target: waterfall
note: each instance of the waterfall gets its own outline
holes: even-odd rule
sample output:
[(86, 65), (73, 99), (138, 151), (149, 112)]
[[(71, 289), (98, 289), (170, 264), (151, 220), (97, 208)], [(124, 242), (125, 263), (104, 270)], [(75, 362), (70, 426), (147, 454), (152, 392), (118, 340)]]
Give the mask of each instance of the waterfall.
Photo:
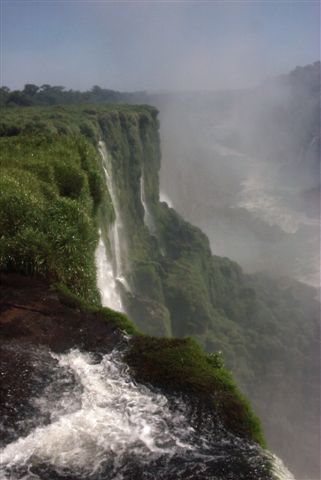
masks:
[(99, 231), (99, 242), (95, 254), (95, 261), (97, 269), (97, 285), (99, 290), (101, 294), (101, 299), (102, 305), (120, 311), (124, 311), (120, 295), (115, 277), (113, 270), (112, 262), (107, 257), (105, 245), (103, 240), (101, 231)]
[(114, 187), (112, 175), (112, 168), (108, 160), (108, 155), (105, 143), (101, 141), (99, 143), (99, 151), (101, 155), (103, 163), (103, 167), (105, 175), (106, 183), (112, 202), (115, 213), (115, 220), (114, 224), (111, 229), (111, 234), (112, 246), (114, 255), (116, 275), (117, 278), (121, 276), (122, 270), (121, 250), (120, 245), (120, 239), (119, 234), (122, 228), (122, 224), (121, 224), (119, 207)]
[(281, 460), (275, 455), (274, 454), (268, 453), (268, 455), (272, 464), (272, 471), (275, 477), (275, 480), (295, 480), (294, 476), (293, 476), (285, 466)]
[(99, 141), (98, 146), (99, 151), (102, 158), (102, 163), (105, 175), (107, 188), (111, 198), (115, 214), (115, 220), (109, 231), (111, 247), (112, 251), (114, 264), (113, 263), (114, 279), (119, 282), (128, 290), (131, 290), (124, 275), (124, 268), (122, 256), (121, 239), (123, 245), (125, 242), (125, 237), (124, 228), (121, 219), (121, 215), (118, 201), (114, 185), (112, 173), (112, 166), (110, 160), (109, 162), (108, 154), (105, 143), (103, 141)]
[(145, 187), (144, 173), (143, 171), (140, 180), (140, 192), (141, 202), (143, 206), (144, 212), (144, 222), (151, 234), (155, 234), (155, 227), (153, 218), (151, 213), (147, 204), (146, 198)]

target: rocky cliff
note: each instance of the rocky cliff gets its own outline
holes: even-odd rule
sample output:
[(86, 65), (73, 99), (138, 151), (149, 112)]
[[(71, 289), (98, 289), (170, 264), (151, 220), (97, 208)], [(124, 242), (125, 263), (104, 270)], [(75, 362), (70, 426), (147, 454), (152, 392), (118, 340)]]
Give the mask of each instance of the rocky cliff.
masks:
[[(2, 147), (0, 160), (2, 171), (0, 265), (3, 272), (13, 272), (36, 277), (68, 289), (93, 308), (99, 308), (99, 292), (96, 285), (95, 252), (100, 228), (107, 255), (114, 256), (114, 273), (116, 257), (111, 231), (118, 216), (118, 251), (121, 270), (115, 280), (124, 308), (139, 330), (154, 336), (194, 336), (209, 353), (222, 351), (227, 365), (236, 375), (243, 389), (251, 394), (264, 418), (266, 405), (273, 405), (275, 418), (273, 433), (278, 428), (280, 443), (274, 443), (288, 461), (296, 459), (297, 438), (308, 432), (314, 444), (318, 444), (318, 434), (315, 430), (314, 413), (318, 412), (317, 377), (318, 366), (317, 323), (318, 303), (313, 300), (314, 290), (296, 283), (277, 284), (265, 277), (245, 275), (237, 264), (226, 258), (212, 256), (206, 236), (197, 228), (186, 222), (165, 203), (159, 201), (158, 175), (160, 163), (157, 111), (150, 107), (87, 107), (9, 109), (5, 114), (0, 128)], [(146, 359), (153, 367), (152, 371), (144, 371), (136, 357), (128, 357), (137, 378), (166, 390), (166, 378), (179, 361), (183, 363), (168, 385), (173, 386), (180, 374), (190, 389), (204, 389), (206, 384), (226, 387), (232, 400), (229, 410), (220, 413), (250, 439), (262, 442), (259, 426), (243, 398), (239, 396), (222, 366), (221, 354), (208, 358), (187, 340), (177, 344), (154, 339), (141, 345), (139, 340), (132, 345), (140, 359)], [(306, 441), (306, 449), (299, 450), (306, 466), (316, 472), (319, 462)], [(106, 168), (111, 175), (118, 208), (106, 186)], [(199, 376), (189, 362), (191, 356), (202, 371), (201, 385), (191, 381)], [(308, 415), (302, 415), (305, 394), (312, 399)], [(290, 384), (287, 395), (276, 394), (276, 401), (269, 399), (270, 392), (285, 392)], [(160, 366), (152, 352), (156, 349), (164, 360)], [(280, 419), (286, 409), (290, 420), (284, 424)], [(301, 416), (300, 422), (292, 421), (299, 411)], [(213, 359), (215, 371), (207, 370)], [(219, 405), (228, 405), (223, 398), (219, 398)], [(302, 378), (301, 371), (310, 372)], [(302, 458), (296, 469), (302, 468)], [(296, 441), (289, 444), (291, 435)]]

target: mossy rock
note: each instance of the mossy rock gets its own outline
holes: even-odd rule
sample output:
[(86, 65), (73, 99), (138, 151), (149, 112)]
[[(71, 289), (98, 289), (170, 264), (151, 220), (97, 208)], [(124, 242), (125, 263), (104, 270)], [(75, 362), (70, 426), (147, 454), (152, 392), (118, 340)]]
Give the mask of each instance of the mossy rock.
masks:
[(100, 319), (109, 323), (114, 328), (131, 335), (140, 335), (139, 331), (133, 323), (129, 320), (127, 316), (120, 312), (104, 307), (97, 306), (97, 305), (88, 303), (85, 299), (73, 293), (63, 284), (55, 284), (53, 288), (54, 288), (58, 295), (61, 303), (71, 308), (73, 308), (85, 313), (93, 313)]
[(199, 394), (205, 399), (211, 399), (213, 406), (213, 413), (218, 414), (224, 425), (228, 430), (239, 436), (255, 442), (264, 447), (265, 442), (259, 420), (252, 411), (248, 402), (237, 388), (230, 373), (222, 367), (220, 362), (214, 362), (213, 357), (205, 354), (199, 345), (191, 338), (177, 339), (171, 339), (140, 336), (132, 339), (130, 345), (130, 349), (126, 356), (126, 360), (129, 365), (136, 380), (143, 383), (147, 383), (172, 393), (188, 393)]
[(170, 337), (172, 333), (170, 315), (168, 309), (163, 304), (149, 298), (131, 294), (127, 292), (124, 292), (123, 298), (126, 310), (130, 312), (130, 317), (141, 331), (149, 335)]

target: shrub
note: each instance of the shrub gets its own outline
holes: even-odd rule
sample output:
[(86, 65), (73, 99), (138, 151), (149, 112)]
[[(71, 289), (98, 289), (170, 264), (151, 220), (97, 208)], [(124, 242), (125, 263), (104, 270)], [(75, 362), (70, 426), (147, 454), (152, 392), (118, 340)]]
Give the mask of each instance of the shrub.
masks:
[(84, 173), (70, 162), (64, 161), (60, 159), (54, 163), (54, 175), (55, 181), (59, 189), (59, 192), (61, 196), (69, 197), (74, 199), (79, 197), (84, 187), (85, 181), (85, 177)]
[(10, 236), (15, 234), (22, 228), (26, 226), (41, 224), (43, 213), (43, 199), (39, 191), (36, 178), (30, 174), (25, 174), (19, 171), (13, 170), (10, 173), (6, 172), (1, 175), (0, 182), (0, 189), (1, 193), (0, 200), (0, 233), (5, 236)]
[(265, 447), (265, 442), (259, 421), (253, 412), (248, 402), (237, 388), (230, 373), (221, 366), (217, 366), (202, 350), (198, 344), (192, 338), (176, 339), (170, 339), (141, 336), (132, 338), (130, 349), (126, 356), (126, 360), (131, 368), (136, 380), (153, 385), (172, 392), (192, 392), (212, 398), (213, 409), (218, 413), (224, 424), (229, 430), (240, 436), (254, 441)]

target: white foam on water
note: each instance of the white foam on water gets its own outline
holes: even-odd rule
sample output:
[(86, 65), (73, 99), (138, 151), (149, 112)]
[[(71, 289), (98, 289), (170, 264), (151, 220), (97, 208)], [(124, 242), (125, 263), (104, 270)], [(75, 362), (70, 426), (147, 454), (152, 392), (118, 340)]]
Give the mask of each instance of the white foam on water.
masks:
[(101, 301), (102, 305), (118, 311), (124, 311), (120, 295), (117, 284), (114, 274), (112, 263), (107, 256), (105, 245), (102, 236), (101, 231), (99, 231), (99, 240), (98, 245), (96, 249), (95, 255), (95, 259), (97, 276), (97, 285), (101, 295)]
[[(51, 422), (45, 426), (40, 426), (31, 431), (27, 436), (11, 443), (0, 451), (0, 478), (7, 479), (16, 478), (6, 474), (11, 469), (46, 464), (53, 466), (57, 471), (68, 470), (84, 479), (100, 471), (101, 466), (110, 461), (112, 468), (119, 465), (127, 452), (139, 458), (140, 462), (149, 462), (160, 455), (174, 453), (178, 448), (194, 449), (184, 438), (192, 431), (183, 415), (170, 413), (165, 396), (153, 392), (144, 386), (135, 384), (130, 377), (126, 366), (121, 362), (118, 351), (105, 355), (100, 363), (96, 363), (90, 354), (82, 353), (78, 350), (73, 350), (66, 354), (52, 356), (58, 361), (58, 368), (72, 372), (76, 380), (75, 384), (70, 386), (64, 397), (68, 396), (68, 401), (61, 400), (53, 402), (44, 394), (43, 398), (37, 399), (36, 405), (50, 414)], [(62, 388), (63, 375), (55, 378), (57, 385), (51, 385), (50, 393), (54, 387), (57, 392)], [(38, 478), (33, 474), (27, 474), (26, 479)]]
[(277, 456), (273, 454), (269, 454), (269, 457), (271, 461), (272, 465), (272, 473), (275, 477), (275, 480), (295, 480), (295, 478), (285, 466), (281, 459), (277, 457)]
[(266, 182), (263, 178), (261, 174), (254, 173), (247, 178), (242, 184), (242, 191), (237, 202), (237, 206), (247, 210), (270, 225), (278, 225), (285, 233), (296, 233), (300, 226), (303, 225), (314, 227), (318, 227), (320, 223), (318, 219), (310, 218), (303, 213), (297, 212), (282, 204), (282, 200), (278, 197), (274, 191), (266, 186)]

